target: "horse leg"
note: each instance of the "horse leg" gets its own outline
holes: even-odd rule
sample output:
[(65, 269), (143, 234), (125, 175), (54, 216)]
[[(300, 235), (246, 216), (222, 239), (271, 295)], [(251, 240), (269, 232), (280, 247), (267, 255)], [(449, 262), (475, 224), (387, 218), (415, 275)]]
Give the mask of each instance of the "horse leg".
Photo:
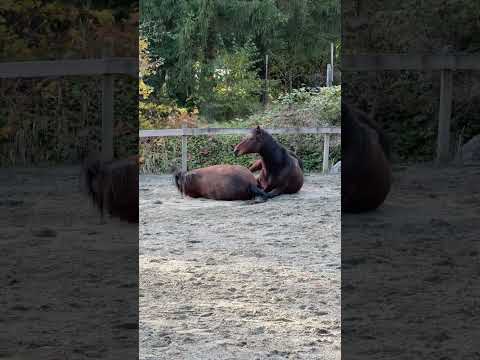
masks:
[(262, 161), (260, 160), (256, 160), (249, 168), (249, 169), (251, 172), (255, 172), (261, 170), (263, 166)]
[(259, 187), (257, 186), (252, 185), (250, 188), (250, 190), (254, 196), (254, 200), (249, 203), (253, 204), (266, 202), (269, 198), (269, 195)]
[(283, 194), (283, 188), (276, 188), (267, 193), (265, 194), (269, 197), (267, 198), (270, 199), (278, 196), (282, 194)]

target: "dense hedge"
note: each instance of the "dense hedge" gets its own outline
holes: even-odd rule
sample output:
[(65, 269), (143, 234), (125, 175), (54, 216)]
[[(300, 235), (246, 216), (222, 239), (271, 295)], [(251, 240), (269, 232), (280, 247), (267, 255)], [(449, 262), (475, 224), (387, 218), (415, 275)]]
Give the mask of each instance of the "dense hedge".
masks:
[[(233, 147), (241, 141), (241, 136), (221, 136), (201, 136), (188, 138), (188, 168), (191, 169), (218, 164), (236, 164), (246, 166), (250, 165), (256, 157), (252, 154), (239, 157), (235, 157), (233, 153)], [(159, 138), (143, 141), (140, 149), (144, 162), (141, 168), (142, 173), (170, 173), (175, 169), (180, 168), (181, 162), (181, 138)], [(321, 172), (323, 160), (323, 137), (318, 135), (283, 135), (275, 137), (280, 143), (297, 154), (304, 161), (305, 172)], [(330, 164), (338, 161), (340, 157), (340, 146), (338, 137), (331, 137)]]
[[(436, 154), (439, 108), (440, 81), (439, 72), (391, 71), (376, 75), (374, 82), (369, 78), (369, 74), (345, 73), (343, 77), (345, 84), (342, 89), (343, 98), (352, 103), (362, 110), (373, 115), (374, 119), (384, 130), (391, 144), (393, 161), (397, 162), (422, 161), (432, 161)], [(480, 80), (480, 76), (468, 71), (456, 71), (454, 83), (451, 128), (451, 151), (453, 156), (459, 146), (463, 145), (480, 132), (480, 97), (475, 89)]]

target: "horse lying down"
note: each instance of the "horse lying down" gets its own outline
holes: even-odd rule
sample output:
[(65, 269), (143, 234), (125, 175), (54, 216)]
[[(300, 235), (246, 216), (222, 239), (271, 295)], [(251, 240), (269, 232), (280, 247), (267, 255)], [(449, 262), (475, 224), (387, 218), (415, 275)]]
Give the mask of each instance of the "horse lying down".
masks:
[(139, 179), (138, 175), (139, 169), (139, 161), (138, 157), (131, 157), (126, 159), (103, 162), (99, 160), (90, 160), (85, 163), (82, 170), (83, 185), (86, 192), (100, 212), (102, 219), (105, 211), (112, 216), (131, 223), (138, 223), (139, 219)]
[(261, 201), (265, 201), (271, 197), (265, 192), (257, 186), (257, 181), (254, 175), (246, 168), (242, 166), (232, 165), (215, 165), (210, 167), (200, 168), (187, 172), (177, 171), (174, 177), (176, 188), (183, 194), (193, 198), (206, 198), (216, 200), (232, 201), (237, 200), (250, 200), (255, 199)]

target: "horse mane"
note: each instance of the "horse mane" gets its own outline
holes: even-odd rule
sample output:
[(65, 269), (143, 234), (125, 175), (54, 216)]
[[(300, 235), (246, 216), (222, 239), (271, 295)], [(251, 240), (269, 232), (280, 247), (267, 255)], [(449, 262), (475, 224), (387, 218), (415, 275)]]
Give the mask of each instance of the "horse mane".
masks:
[(289, 152), (282, 144), (275, 140), (273, 136), (265, 130), (262, 128), (260, 129), (263, 139), (263, 143), (267, 145), (268, 146), (275, 146), (282, 150), (284, 152), (288, 154)]
[(292, 151), (287, 149), (287, 148), (277, 141), (275, 139), (272, 135), (263, 129), (261, 127), (261, 133), (264, 138), (266, 138), (268, 143), (276, 145), (284, 154), (289, 155), (293, 157), (298, 161), (299, 166), (303, 172), (304, 168), (304, 165), (302, 160)]
[(378, 136), (378, 140), (388, 160), (390, 160), (391, 156), (391, 146), (389, 141), (385, 133), (376, 122), (371, 119), (366, 113), (356, 108), (354, 109), (349, 105), (342, 101), (342, 106), (345, 106), (348, 111), (354, 119), (358, 121), (359, 124), (367, 127), (376, 132), (377, 136)]

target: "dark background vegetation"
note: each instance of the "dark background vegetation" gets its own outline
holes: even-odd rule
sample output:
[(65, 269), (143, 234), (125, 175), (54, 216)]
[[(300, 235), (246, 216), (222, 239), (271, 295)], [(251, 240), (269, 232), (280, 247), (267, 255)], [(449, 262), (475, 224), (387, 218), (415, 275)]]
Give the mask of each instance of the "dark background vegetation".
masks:
[[(351, 0), (342, 3), (343, 21), (342, 51), (346, 54), (419, 53), (429, 54), (442, 53), (477, 53), (480, 49), (478, 18), (480, 3), (470, 1), (451, 1), (445, 0), (388, 2), (380, 1)], [(435, 153), (440, 89), (440, 72), (398, 71), (372, 73), (344, 73), (342, 77), (343, 83), (343, 95), (372, 116), (384, 128), (391, 139), (395, 160), (400, 161), (428, 161), (433, 159)], [(464, 143), (480, 131), (480, 74), (470, 71), (455, 71), (454, 76), (454, 86), (452, 118), (452, 153), (460, 143)]]
[[(76, 163), (87, 154), (100, 150), (101, 118), (101, 77), (70, 77), (59, 78), (0, 79), (0, 162), (3, 166)], [(66, 1), (3, 1), (0, 7), (0, 48), (2, 61), (20, 61), (101, 58), (107, 46), (113, 45), (113, 56), (138, 56), (138, 3), (125, 1), (115, 2), (94, 2), (78, 1), (73, 4)], [(115, 157), (123, 157), (138, 153), (138, 80), (123, 76), (115, 76)]]

